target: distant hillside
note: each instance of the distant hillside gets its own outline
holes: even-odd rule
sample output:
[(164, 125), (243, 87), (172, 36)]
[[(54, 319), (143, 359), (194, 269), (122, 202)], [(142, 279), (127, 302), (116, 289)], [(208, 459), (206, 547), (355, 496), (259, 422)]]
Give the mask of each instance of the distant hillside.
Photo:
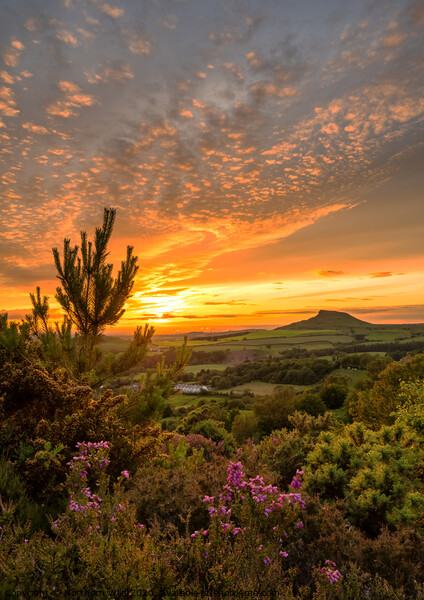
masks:
[(373, 327), (373, 324), (356, 318), (344, 312), (323, 310), (320, 310), (316, 316), (308, 319), (293, 323), (289, 325), (276, 328), (277, 330), (284, 329), (291, 329), (300, 330), (304, 329), (309, 330), (318, 329), (332, 329), (366, 327)]

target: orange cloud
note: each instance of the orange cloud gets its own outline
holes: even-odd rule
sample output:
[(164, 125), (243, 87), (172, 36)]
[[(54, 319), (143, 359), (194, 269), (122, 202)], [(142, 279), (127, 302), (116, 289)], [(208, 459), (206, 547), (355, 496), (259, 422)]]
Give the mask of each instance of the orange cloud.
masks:
[(9, 46), (3, 54), (3, 59), (6, 65), (10, 67), (16, 67), (19, 62), (22, 53), (25, 49), (25, 46), (20, 41), (15, 38), (11, 38), (11, 41)]
[(124, 9), (117, 7), (113, 7), (106, 3), (105, 3), (100, 6), (102, 12), (108, 16), (114, 19), (116, 19), (122, 17), (125, 13)]
[(368, 277), (375, 278), (390, 277), (394, 274), (393, 273), (385, 271), (381, 271), (383, 272), (371, 273)]
[(65, 100), (59, 100), (47, 106), (46, 111), (49, 114), (53, 116), (59, 116), (63, 118), (67, 118), (78, 115), (77, 108), (88, 107), (92, 106), (96, 101), (92, 95), (82, 93), (81, 87), (72, 82), (63, 80), (58, 83), (59, 88), (65, 95)]
[(345, 271), (337, 270), (321, 270), (317, 272), (318, 275), (324, 277), (333, 277), (346, 274), (343, 272)]

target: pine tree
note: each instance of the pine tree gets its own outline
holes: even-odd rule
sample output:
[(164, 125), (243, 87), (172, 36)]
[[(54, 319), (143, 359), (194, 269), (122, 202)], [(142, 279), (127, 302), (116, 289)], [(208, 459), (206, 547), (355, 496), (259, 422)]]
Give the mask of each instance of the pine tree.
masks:
[[(65, 312), (62, 324), (56, 323), (56, 328), (50, 327), (48, 296), (42, 296), (39, 286), (30, 296), (33, 307), (32, 311), (21, 325), (9, 324), (6, 315), (0, 315), (0, 364), (3, 352), (5, 359), (15, 355), (30, 363), (34, 361), (50, 370), (65, 369), (70, 377), (96, 388), (117, 375), (139, 364), (145, 355), (154, 333), (154, 328), (147, 324), (136, 328), (132, 340), (124, 352), (117, 354), (103, 352), (99, 343), (106, 327), (114, 324), (124, 315), (124, 306), (131, 293), (137, 269), (137, 257), (133, 255), (133, 248), (128, 245), (126, 260), (121, 262), (121, 268), (115, 280), (112, 275), (113, 266), (107, 262), (108, 253), (107, 248), (112, 232), (116, 213), (115, 209), (104, 209), (103, 227), (96, 229), (94, 243), (87, 241), (87, 232), (81, 232), (81, 249), (77, 246), (71, 247), (69, 238), (64, 240), (63, 263), (57, 247), (52, 250), (61, 286), (57, 288), (56, 298)], [(149, 374), (143, 388), (136, 395), (136, 402), (132, 399), (130, 412), (134, 411), (145, 418), (161, 410), (164, 399), (173, 393), (173, 382), (188, 362), (191, 353), (184, 343), (172, 368), (166, 370), (162, 364), (155, 374)]]
[(92, 349), (99, 340), (106, 327), (116, 324), (124, 313), (124, 305), (131, 293), (138, 268), (137, 263), (138, 257), (133, 256), (133, 247), (128, 246), (126, 260), (121, 262), (121, 268), (115, 280), (112, 275), (113, 265), (106, 262), (108, 255), (107, 248), (112, 232), (116, 214), (116, 208), (104, 209), (103, 228), (96, 228), (94, 243), (88, 240), (86, 231), (81, 231), (81, 249), (77, 246), (71, 247), (69, 238), (64, 240), (63, 257), (63, 265), (58, 249), (53, 247), (53, 254), (56, 268), (58, 272), (57, 276), (62, 285), (56, 289), (56, 298), (81, 337), (87, 349)]

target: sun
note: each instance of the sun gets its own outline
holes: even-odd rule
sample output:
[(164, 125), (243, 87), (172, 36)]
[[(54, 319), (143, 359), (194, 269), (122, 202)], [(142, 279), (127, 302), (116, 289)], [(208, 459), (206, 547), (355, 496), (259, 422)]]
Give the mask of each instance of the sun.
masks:
[(138, 311), (141, 313), (150, 315), (152, 321), (159, 320), (164, 322), (172, 318), (185, 309), (185, 299), (178, 295), (169, 295), (159, 292), (151, 291), (147, 294), (140, 293), (135, 295), (138, 307)]

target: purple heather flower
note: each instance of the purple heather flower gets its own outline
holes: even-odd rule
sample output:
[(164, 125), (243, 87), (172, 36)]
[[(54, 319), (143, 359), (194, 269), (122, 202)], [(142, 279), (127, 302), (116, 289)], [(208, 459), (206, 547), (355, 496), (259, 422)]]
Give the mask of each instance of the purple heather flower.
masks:
[(300, 521), (296, 524), (296, 528), (301, 529), (299, 528), (303, 528), (304, 525), (302, 521)]
[(125, 470), (121, 472), (121, 475), (127, 479), (129, 478), (129, 472), (126, 470)]
[(268, 557), (265, 557), (264, 561), (265, 565), (269, 565), (271, 563), (271, 559), (267, 556)]

